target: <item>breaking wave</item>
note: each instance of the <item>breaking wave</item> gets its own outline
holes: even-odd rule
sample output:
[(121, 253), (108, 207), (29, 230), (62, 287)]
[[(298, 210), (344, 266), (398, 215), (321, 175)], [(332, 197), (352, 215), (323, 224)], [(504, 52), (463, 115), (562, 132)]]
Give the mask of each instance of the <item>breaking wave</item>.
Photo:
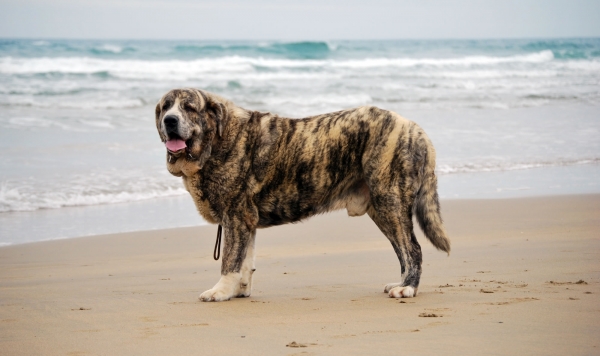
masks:
[(164, 172), (164, 168), (151, 173), (138, 171), (112, 171), (83, 175), (79, 174), (69, 179), (45, 180), (32, 178), (18, 181), (10, 180), (0, 182), (0, 212), (21, 211), (31, 211), (41, 209), (53, 209), (65, 207), (82, 206), (131, 202), (163, 197), (181, 195), (187, 193), (183, 187), (180, 179), (177, 179)]
[(85, 57), (62, 57), (22, 58), (4, 57), (0, 58), (0, 73), (7, 74), (85, 74), (92, 75), (103, 73), (122, 78), (137, 78), (160, 79), (166, 75), (183, 74), (189, 78), (195, 74), (208, 73), (216, 71), (237, 72), (260, 69), (276, 69), (289, 68), (322, 69), (344, 68), (351, 69), (381, 68), (390, 67), (402, 68), (421, 67), (455, 67), (492, 66), (500, 64), (536, 63), (551, 62), (554, 57), (551, 51), (547, 50), (532, 54), (501, 57), (477, 56), (470, 56), (459, 58), (371, 58), (342, 60), (336, 59), (319, 60), (303, 59), (283, 59), (256, 57), (230, 56), (189, 60), (156, 60), (152, 61), (131, 59), (109, 59)]

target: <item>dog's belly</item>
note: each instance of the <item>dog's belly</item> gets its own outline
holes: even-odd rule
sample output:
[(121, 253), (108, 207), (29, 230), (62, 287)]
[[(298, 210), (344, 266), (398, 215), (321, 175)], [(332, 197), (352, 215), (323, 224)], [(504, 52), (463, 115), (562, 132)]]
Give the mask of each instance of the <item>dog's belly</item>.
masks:
[(271, 206), (267, 207), (263, 206), (262, 209), (259, 205), (259, 217), (258, 228), (262, 228), (296, 222), (297, 222), (324, 211), (317, 211), (317, 206), (305, 206), (301, 201), (295, 200), (288, 200), (284, 203), (278, 202)]
[(259, 228), (296, 222), (317, 214), (335, 210), (346, 209), (349, 216), (360, 216), (366, 213), (370, 205), (370, 191), (364, 180), (360, 180), (344, 189), (340, 189), (338, 194), (318, 196), (290, 196), (283, 193), (277, 194), (276, 198), (268, 199), (258, 204), (259, 218)]

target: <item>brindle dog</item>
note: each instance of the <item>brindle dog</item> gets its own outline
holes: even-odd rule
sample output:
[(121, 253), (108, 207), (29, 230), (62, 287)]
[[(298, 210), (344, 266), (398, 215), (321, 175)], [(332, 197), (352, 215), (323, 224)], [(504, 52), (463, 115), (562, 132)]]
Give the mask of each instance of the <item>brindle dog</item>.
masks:
[(392, 244), (401, 265), (401, 282), (385, 285), (385, 291), (392, 297), (416, 297), (421, 274), (422, 252), (413, 230), (413, 213), (430, 242), (441, 251), (450, 252), (450, 243), (442, 225), (435, 172), (435, 151), (430, 140), (420, 127), (392, 112), (368, 106), (300, 119), (286, 119), (273, 114), (246, 110), (219, 96), (197, 89), (176, 89), (165, 94), (156, 107), (156, 124), (161, 140), (167, 145), (167, 168), (171, 174), (182, 177), (184, 185), (192, 197), (201, 216), (210, 223), (221, 224), (224, 230), (224, 246), (220, 280), (215, 286), (200, 295), (201, 301), (223, 301), (235, 297), (249, 297), (251, 292), (256, 229), (300, 221), (313, 215), (345, 208), (350, 216), (359, 216), (367, 213)]

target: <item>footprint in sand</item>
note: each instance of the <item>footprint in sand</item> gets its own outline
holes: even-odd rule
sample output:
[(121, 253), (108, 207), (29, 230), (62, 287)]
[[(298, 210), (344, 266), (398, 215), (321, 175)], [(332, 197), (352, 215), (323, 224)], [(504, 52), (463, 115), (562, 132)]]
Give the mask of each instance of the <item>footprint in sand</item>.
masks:
[(286, 347), (297, 348), (302, 348), (307, 347), (310, 345), (318, 345), (315, 343), (310, 343), (306, 344), (302, 343), (297, 343), (296, 341), (292, 341), (286, 345)]
[(440, 314), (430, 313), (421, 313), (420, 312), (419, 317), (442, 317), (444, 316)]
[(587, 285), (588, 283), (581, 279), (576, 282), (563, 282), (549, 281), (546, 283), (553, 285)]
[(518, 303), (522, 302), (535, 301), (540, 299), (532, 297), (528, 297), (526, 298), (513, 298), (507, 301), (497, 302), (487, 303), (483, 303), (481, 304), (492, 305), (506, 305)]

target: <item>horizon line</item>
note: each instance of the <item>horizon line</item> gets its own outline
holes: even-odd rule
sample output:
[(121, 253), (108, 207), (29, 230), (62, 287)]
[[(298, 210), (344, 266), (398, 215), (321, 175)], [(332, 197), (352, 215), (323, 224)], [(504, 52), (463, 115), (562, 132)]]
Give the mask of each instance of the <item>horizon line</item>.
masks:
[(87, 38), (79, 37), (36, 37), (22, 36), (8, 37), (0, 36), (0, 40), (38, 40), (61, 41), (70, 40), (93, 41), (205, 41), (209, 42), (224, 41), (241, 41), (245, 42), (256, 41), (289, 42), (295, 43), (312, 42), (345, 41), (439, 41), (491, 41), (514, 40), (524, 40), (573, 39), (600, 39), (600, 36), (537, 36), (525, 37), (489, 37), (483, 38), (461, 37), (453, 37), (445, 38), (441, 37), (413, 38), (375, 38), (353, 39), (332, 38), (328, 39), (286, 39), (266, 38), (254, 39), (232, 38), (209, 39), (203, 38), (124, 38), (98, 37), (91, 37)]

